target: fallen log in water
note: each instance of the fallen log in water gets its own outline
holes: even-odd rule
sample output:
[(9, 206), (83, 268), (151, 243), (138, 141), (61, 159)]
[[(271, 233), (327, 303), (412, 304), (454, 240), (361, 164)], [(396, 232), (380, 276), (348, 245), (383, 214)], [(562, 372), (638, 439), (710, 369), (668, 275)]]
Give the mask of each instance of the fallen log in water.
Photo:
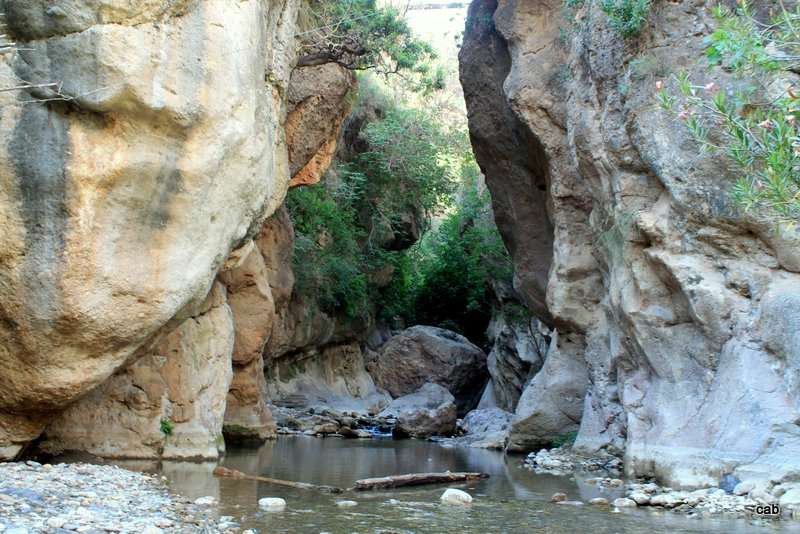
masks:
[(363, 479), (355, 481), (355, 486), (347, 489), (354, 491), (364, 491), (388, 489), (409, 486), (450, 482), (469, 481), (484, 478), (488, 478), (490, 474), (478, 472), (446, 472), (442, 473), (419, 473)]
[(212, 473), (218, 477), (224, 477), (236, 479), (241, 479), (252, 480), (279, 485), (291, 487), (299, 489), (320, 491), (326, 493), (334, 493), (336, 494), (343, 493), (344, 489), (331, 486), (322, 486), (299, 482), (288, 481), (284, 480), (258, 476), (248, 475), (237, 470), (232, 470), (222, 467), (216, 467)]

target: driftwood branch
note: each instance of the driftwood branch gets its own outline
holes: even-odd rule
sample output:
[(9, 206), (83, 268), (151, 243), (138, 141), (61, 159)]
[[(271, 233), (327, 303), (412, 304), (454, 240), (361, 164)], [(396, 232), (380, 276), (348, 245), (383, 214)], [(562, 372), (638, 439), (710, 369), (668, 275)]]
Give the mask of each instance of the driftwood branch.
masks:
[(366, 491), (396, 488), (408, 486), (423, 485), (441, 483), (467, 481), (488, 478), (490, 474), (479, 472), (446, 472), (442, 473), (419, 473), (363, 479), (356, 481), (354, 486), (348, 490), (357, 491)]
[(212, 473), (216, 476), (236, 479), (251, 480), (307, 490), (311, 490), (339, 494), (345, 491), (371, 491), (421, 485), (467, 481), (488, 478), (490, 474), (479, 472), (462, 472), (416, 473), (357, 480), (354, 486), (345, 490), (341, 488), (330, 486), (323, 486), (245, 474), (237, 470), (233, 470), (222, 467), (216, 467)]
[(320, 486), (306, 483), (289, 481), (259, 476), (248, 475), (237, 470), (232, 470), (222, 467), (216, 467), (213, 472), (214, 476), (238, 479), (253, 480), (278, 485), (291, 487), (299, 489), (320, 491), (326, 493), (343, 493), (344, 489), (330, 486)]

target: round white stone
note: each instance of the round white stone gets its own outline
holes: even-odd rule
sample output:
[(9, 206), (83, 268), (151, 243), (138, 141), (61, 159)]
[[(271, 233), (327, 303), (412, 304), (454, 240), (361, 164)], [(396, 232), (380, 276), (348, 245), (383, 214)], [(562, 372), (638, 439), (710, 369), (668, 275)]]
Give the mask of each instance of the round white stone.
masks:
[(442, 495), (440, 499), (442, 503), (446, 504), (463, 505), (470, 504), (473, 499), (471, 495), (461, 490), (450, 488), (448, 488)]
[(202, 506), (212, 506), (217, 503), (213, 496), (205, 496), (199, 498), (194, 501), (195, 504)]
[(283, 498), (275, 497), (267, 497), (259, 499), (258, 505), (263, 508), (274, 509), (281, 509), (286, 507), (286, 502)]
[(336, 502), (336, 505), (341, 508), (349, 508), (357, 506), (358, 502), (351, 500), (342, 500)]

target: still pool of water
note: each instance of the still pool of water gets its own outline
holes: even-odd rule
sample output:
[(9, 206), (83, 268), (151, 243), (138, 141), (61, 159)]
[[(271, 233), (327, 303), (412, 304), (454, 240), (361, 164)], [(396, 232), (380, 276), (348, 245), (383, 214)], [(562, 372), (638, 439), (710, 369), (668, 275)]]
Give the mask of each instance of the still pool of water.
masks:
[[(642, 509), (614, 511), (612, 507), (558, 505), (547, 501), (554, 492), (565, 492), (570, 499), (586, 501), (598, 495), (612, 500), (621, 494), (584, 484), (582, 476), (569, 477), (535, 474), (521, 467), (521, 458), (487, 450), (450, 448), (424, 441), (383, 439), (355, 440), (298, 436), (281, 438), (257, 448), (231, 447), (220, 465), (249, 474), (324, 485), (348, 487), (357, 479), (404, 473), (442, 471), (482, 471), (491, 474), (490, 479), (458, 484), (422, 486), (414, 488), (330, 495), (251, 481), (215, 478), (211, 472), (216, 464), (194, 464), (186, 462), (165, 462), (160, 469), (176, 491), (190, 498), (211, 495), (220, 500), (220, 514), (230, 516), (244, 528), (255, 528), (260, 533), (369, 533), (392, 532), (480, 534), (489, 533), (707, 533), (800, 532), (800, 521), (784, 520), (775, 521), (727, 518), (692, 519), (678, 513)], [(474, 498), (473, 504), (463, 507), (441, 505), (439, 498), (446, 487), (455, 487), (469, 492)], [(261, 497), (283, 497), (288, 506), (281, 512), (269, 512), (259, 509), (257, 502)], [(344, 499), (355, 500), (359, 504), (352, 508), (339, 508), (335, 502)]]

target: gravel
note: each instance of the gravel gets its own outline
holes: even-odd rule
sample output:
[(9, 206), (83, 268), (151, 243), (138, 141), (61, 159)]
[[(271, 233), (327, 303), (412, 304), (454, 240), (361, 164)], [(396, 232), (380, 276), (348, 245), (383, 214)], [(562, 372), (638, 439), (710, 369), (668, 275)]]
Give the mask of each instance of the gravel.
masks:
[(196, 533), (219, 534), (239, 532), (238, 528), (227, 521), (221, 521), (216, 507), (200, 507), (169, 492), (165, 478), (126, 470), (117, 467), (86, 464), (42, 464), (30, 462), (0, 463), (0, 534), (16, 534), (121, 533), (142, 534)]

